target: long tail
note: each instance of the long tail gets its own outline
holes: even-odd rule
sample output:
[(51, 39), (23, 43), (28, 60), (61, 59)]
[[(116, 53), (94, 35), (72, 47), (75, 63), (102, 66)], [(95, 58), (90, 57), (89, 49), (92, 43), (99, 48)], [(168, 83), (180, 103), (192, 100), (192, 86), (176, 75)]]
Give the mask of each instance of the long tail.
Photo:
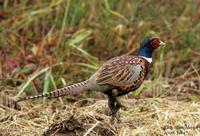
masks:
[(64, 96), (70, 94), (78, 94), (84, 91), (90, 90), (89, 89), (87, 85), (87, 81), (84, 81), (73, 85), (58, 89), (55, 90), (51, 92), (44, 94), (32, 96), (25, 97), (18, 100), (16, 101), (18, 102), (27, 100), (31, 99), (35, 99), (44, 97), (49, 98), (55, 98)]

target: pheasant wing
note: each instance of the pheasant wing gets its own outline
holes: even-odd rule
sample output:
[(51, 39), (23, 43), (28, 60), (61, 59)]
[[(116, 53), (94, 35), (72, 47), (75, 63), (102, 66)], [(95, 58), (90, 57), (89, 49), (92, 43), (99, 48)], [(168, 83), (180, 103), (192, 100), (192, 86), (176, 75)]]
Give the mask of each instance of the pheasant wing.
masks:
[(119, 87), (124, 88), (131, 87), (138, 78), (142, 70), (141, 64), (136, 60), (139, 58), (130, 58), (126, 56), (122, 56), (120, 57), (119, 57), (112, 59), (106, 63), (98, 70), (97, 75), (97, 80), (96, 80), (98, 84), (108, 84)]

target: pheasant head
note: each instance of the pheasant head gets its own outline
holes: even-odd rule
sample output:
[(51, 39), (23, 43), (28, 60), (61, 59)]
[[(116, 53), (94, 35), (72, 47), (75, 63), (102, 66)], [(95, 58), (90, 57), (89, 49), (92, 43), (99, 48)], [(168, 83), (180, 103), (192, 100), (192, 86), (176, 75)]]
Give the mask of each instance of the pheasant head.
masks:
[(152, 38), (154, 39), (145, 39), (140, 45), (140, 47), (138, 55), (146, 58), (150, 58), (148, 59), (152, 58), (152, 55), (155, 49), (156, 49), (160, 46), (162, 46), (166, 44), (160, 40), (156, 38)]

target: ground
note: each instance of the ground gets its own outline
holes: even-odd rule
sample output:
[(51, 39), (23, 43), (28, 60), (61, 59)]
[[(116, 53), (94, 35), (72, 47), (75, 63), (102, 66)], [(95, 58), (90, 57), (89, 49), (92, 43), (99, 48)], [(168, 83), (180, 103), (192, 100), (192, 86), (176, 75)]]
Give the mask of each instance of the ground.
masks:
[(24, 110), (18, 112), (9, 110), (2, 110), (1, 115), (8, 115), (12, 113), (13, 117), (12, 119), (8, 119), (4, 122), (0, 124), (1, 130), (1, 135), (31, 135), (48, 135), (65, 136), (63, 135), (73, 136), (78, 135), (76, 136), (88, 135), (92, 136), (96, 135), (101, 136), (113, 136), (117, 135), (121, 136), (144, 135), (199, 135), (200, 131), (200, 126), (199, 122), (200, 116), (199, 109), (200, 111), (200, 103), (178, 101), (170, 100), (166, 98), (148, 98), (137, 101), (130, 99), (121, 99), (128, 108), (126, 111), (120, 110), (119, 115), (120, 113), (121, 122), (111, 122), (107, 106), (107, 101), (103, 100), (87, 99), (79, 101), (73, 104), (61, 106), (62, 105), (55, 105), (56, 101), (36, 105), (28, 103), (24, 104)]

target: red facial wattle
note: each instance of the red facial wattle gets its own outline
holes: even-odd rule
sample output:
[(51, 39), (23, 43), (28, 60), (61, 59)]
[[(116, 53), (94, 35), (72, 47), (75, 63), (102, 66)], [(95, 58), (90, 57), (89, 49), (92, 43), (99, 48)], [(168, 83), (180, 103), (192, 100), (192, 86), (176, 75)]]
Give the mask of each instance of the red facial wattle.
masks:
[(151, 44), (153, 48), (157, 48), (159, 46), (160, 42), (158, 39), (152, 39)]

